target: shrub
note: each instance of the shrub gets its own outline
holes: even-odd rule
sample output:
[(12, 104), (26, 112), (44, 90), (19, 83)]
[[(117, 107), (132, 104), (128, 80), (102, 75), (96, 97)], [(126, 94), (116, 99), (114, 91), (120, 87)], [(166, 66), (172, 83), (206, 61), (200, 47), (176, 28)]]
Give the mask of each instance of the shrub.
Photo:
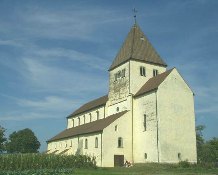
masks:
[(191, 167), (191, 165), (186, 159), (185, 161), (181, 161), (179, 162), (179, 166), (183, 168), (187, 168)]

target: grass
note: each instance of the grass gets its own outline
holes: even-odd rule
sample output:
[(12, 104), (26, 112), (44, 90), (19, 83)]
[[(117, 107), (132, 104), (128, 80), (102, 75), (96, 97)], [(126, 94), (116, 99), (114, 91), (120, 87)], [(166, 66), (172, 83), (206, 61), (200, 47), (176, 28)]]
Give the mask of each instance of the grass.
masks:
[(57, 155), (37, 154), (8, 154), (6, 155), (0, 155), (0, 175), (218, 175), (218, 167), (215, 167), (215, 165), (210, 163), (202, 165), (192, 165), (185, 161), (178, 164), (160, 164), (154, 163), (140, 164), (136, 164), (132, 167), (128, 168), (123, 167), (109, 168), (96, 168), (95, 161), (91, 158), (87, 156), (72, 156)]
[(75, 170), (74, 174), (79, 175), (218, 175), (218, 168), (212, 167), (214, 168), (210, 168), (199, 166), (194, 165), (186, 168), (184, 168), (178, 165), (163, 164), (159, 164), (152, 163), (148, 164), (137, 164), (132, 167), (128, 168), (121, 167), (111, 168), (107, 168), (87, 169), (75, 169)]

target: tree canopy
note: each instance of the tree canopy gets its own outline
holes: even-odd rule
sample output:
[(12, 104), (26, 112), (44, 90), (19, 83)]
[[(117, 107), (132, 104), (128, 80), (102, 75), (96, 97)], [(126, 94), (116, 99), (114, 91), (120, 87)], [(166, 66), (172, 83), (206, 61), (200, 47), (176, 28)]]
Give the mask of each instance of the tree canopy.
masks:
[(203, 133), (202, 133), (205, 128), (205, 126), (204, 125), (200, 125), (196, 127), (196, 133), (197, 149), (198, 163), (213, 162), (217, 162), (218, 160), (218, 138), (214, 138), (205, 142), (204, 138), (203, 137)]
[(4, 151), (5, 149), (5, 143), (7, 140), (5, 136), (5, 130), (6, 132), (5, 127), (4, 129), (1, 125), (0, 127), (0, 153)]
[(27, 128), (22, 130), (16, 132), (16, 131), (12, 133), (9, 137), (8, 142), (6, 145), (6, 149), (8, 153), (37, 153), (39, 148), (40, 148), (40, 143), (35, 135), (32, 130), (31, 130)]

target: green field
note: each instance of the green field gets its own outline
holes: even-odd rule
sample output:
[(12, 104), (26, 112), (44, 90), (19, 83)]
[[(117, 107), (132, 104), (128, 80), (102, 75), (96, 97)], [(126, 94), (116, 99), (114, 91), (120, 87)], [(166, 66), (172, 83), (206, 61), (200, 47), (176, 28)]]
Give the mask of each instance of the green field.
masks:
[(124, 167), (108, 168), (104, 168), (96, 167), (95, 160), (88, 156), (76, 155), (67, 156), (65, 155), (43, 154), (6, 154), (4, 155), (0, 155), (0, 175), (218, 175), (218, 167), (216, 167), (214, 163), (205, 163), (201, 165), (191, 164), (185, 161), (181, 162), (178, 164), (160, 164), (154, 163), (138, 164), (134, 164), (134, 166), (129, 168)]
[(218, 175), (218, 168), (212, 167), (193, 166), (189, 167), (182, 167), (178, 165), (162, 164), (157, 164), (153, 163), (151, 164), (137, 164), (132, 167), (128, 168), (123, 167), (109, 168), (80, 168), (57, 170), (59, 169), (41, 170), (30, 170), (18, 171), (10, 172), (6, 171), (2, 172), (0, 170), (0, 175), (53, 175)]
[(128, 168), (121, 167), (119, 168), (101, 168), (85, 170), (81, 169), (76, 169), (74, 173), (74, 174), (79, 175), (218, 175), (218, 168), (200, 167), (195, 166), (184, 168), (180, 166), (176, 165), (150, 164), (137, 164), (132, 167)]

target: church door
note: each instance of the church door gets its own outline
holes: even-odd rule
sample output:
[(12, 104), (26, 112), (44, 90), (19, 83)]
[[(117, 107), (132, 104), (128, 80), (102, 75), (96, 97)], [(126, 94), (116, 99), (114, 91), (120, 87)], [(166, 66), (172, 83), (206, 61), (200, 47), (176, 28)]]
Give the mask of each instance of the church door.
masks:
[(121, 166), (119, 167), (124, 166), (124, 155), (114, 155), (114, 167), (116, 167)]

